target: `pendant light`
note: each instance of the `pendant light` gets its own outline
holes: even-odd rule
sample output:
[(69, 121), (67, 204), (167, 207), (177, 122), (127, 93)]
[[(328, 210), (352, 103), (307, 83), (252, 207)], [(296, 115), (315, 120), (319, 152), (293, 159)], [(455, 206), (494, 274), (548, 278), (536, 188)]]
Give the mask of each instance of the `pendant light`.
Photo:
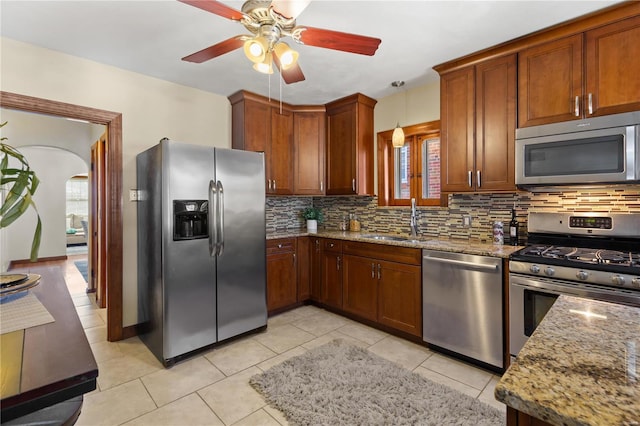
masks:
[[(405, 137), (403, 129), (399, 125), (399, 120), (392, 134), (392, 146), (395, 148), (400, 148), (404, 146), (405, 142)], [(403, 81), (395, 81), (390, 84), (394, 87), (400, 89), (400, 87), (404, 86), (405, 82)]]

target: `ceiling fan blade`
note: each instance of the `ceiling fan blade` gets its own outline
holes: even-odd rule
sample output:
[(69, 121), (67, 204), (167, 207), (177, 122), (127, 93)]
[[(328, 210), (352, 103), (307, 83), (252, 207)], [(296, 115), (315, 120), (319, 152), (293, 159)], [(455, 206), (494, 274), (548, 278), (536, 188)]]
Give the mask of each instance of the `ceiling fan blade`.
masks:
[(285, 83), (290, 84), (305, 80), (305, 77), (298, 63), (297, 62), (289, 68), (285, 70), (282, 69), (278, 58), (276, 55), (273, 55), (273, 61), (276, 66), (280, 72), (283, 79)]
[(304, 11), (311, 1), (312, 0), (273, 0), (271, 4), (275, 11), (280, 15), (286, 18), (290, 19), (294, 19), (298, 16)]
[(231, 38), (182, 58), (183, 61), (198, 63), (201, 63), (219, 56), (244, 46), (245, 36), (236, 36)]
[(370, 56), (374, 55), (381, 41), (380, 39), (376, 38), (353, 34), (304, 26), (294, 28), (294, 34), (299, 33), (299, 35), (293, 39), (305, 45), (320, 47)]
[(240, 21), (245, 15), (241, 12), (226, 5), (216, 0), (177, 0), (179, 1), (226, 18), (236, 21)]

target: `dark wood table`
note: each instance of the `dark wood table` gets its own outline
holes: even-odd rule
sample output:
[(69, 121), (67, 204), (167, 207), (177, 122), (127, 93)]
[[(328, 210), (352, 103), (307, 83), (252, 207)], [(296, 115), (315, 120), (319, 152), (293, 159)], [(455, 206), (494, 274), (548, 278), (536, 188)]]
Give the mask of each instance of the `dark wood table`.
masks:
[(3, 422), (22, 416), (78, 396), (96, 389), (97, 365), (67, 287), (60, 267), (30, 266), (10, 271), (15, 272), (33, 273), (41, 275), (41, 283), (28, 291), (34, 293), (55, 320), (54, 322), (0, 335), (1, 361), (0, 368), (1, 382), (0, 393), (1, 417)]

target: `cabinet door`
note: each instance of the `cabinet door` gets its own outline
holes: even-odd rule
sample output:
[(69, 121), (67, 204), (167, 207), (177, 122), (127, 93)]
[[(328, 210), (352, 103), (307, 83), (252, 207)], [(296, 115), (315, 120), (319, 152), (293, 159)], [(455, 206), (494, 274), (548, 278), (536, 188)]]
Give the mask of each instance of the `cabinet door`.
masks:
[(270, 107), (265, 104), (248, 100), (244, 102), (244, 120), (242, 124), (244, 128), (244, 150), (259, 152), (267, 152), (268, 148), (267, 144), (270, 139), (271, 126), (270, 125)]
[(295, 151), (294, 193), (301, 195), (321, 195), (324, 193), (325, 145), (325, 116), (324, 112), (294, 112), (294, 153)]
[(518, 126), (523, 127), (579, 119), (583, 116), (582, 106), (583, 68), (583, 37), (581, 33), (573, 36), (564, 38), (532, 47), (519, 52), (518, 67)]
[(586, 116), (595, 116), (640, 110), (640, 15), (586, 32)]
[(473, 66), (464, 69), (446, 74), (441, 77), (441, 192), (466, 192), (474, 190), (474, 179), (472, 175), (474, 167), (474, 119), (475, 115), (474, 72)]
[(268, 193), (273, 194), (288, 195), (293, 194), (293, 113), (286, 110), (281, 111), (276, 108), (271, 108), (271, 142), (267, 160), (269, 165), (268, 167), (267, 176), (271, 181), (271, 188), (270, 192), (267, 184)]
[(422, 323), (421, 270), (420, 266), (402, 264), (394, 262), (379, 261), (380, 269), (378, 304), (378, 322), (416, 336), (422, 336)]
[(321, 301), (326, 304), (338, 308), (342, 308), (342, 255), (334, 252), (322, 252), (322, 296)]
[(378, 287), (378, 267), (379, 263), (373, 259), (358, 256), (344, 255), (344, 261), (343, 284), (343, 310), (373, 321), (377, 321)]
[(297, 238), (296, 254), (297, 260), (297, 302), (303, 302), (309, 299), (311, 295), (311, 239), (305, 236)]
[(475, 151), (475, 187), (476, 191), (515, 190), (515, 151), (516, 99), (516, 55), (509, 56), (488, 60), (476, 65), (476, 86)]
[(295, 304), (297, 300), (296, 277), (296, 266), (295, 253), (291, 252), (272, 254), (267, 256), (267, 308), (269, 312), (291, 305)]
[(327, 112), (327, 127), (328, 131), (327, 138), (327, 186), (326, 191), (327, 195), (344, 195), (355, 194), (357, 186), (356, 177), (356, 109), (355, 105), (346, 105), (330, 112)]
[(321, 248), (321, 238), (312, 238), (310, 250), (311, 252), (311, 263), (310, 292), (311, 292), (310, 296), (313, 301), (321, 301), (322, 295), (322, 289)]

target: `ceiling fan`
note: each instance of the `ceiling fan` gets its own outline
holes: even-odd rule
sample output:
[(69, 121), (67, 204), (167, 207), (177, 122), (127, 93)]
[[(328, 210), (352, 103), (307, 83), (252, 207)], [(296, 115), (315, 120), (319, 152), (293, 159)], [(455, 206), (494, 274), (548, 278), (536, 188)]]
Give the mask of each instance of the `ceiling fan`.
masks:
[(240, 23), (252, 34), (235, 36), (187, 56), (181, 59), (188, 62), (201, 63), (237, 49), (243, 47), (246, 56), (254, 63), (253, 68), (260, 72), (269, 74), (273, 72), (273, 63), (278, 69), (287, 84), (303, 81), (305, 78), (297, 61), (298, 53), (280, 39), (290, 36), (296, 43), (371, 56), (373, 56), (382, 40), (376, 38), (312, 27), (296, 25), (296, 18), (306, 7), (311, 0), (247, 0), (239, 11), (216, 0), (177, 0)]

